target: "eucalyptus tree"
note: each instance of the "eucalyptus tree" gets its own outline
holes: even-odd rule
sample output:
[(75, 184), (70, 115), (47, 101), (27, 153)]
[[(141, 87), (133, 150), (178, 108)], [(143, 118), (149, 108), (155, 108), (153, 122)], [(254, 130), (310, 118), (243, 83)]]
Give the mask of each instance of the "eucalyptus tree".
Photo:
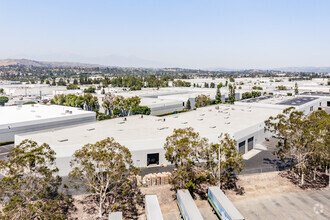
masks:
[(66, 219), (66, 212), (70, 201), (57, 191), (61, 183), (61, 178), (57, 175), (58, 169), (55, 164), (55, 152), (46, 144), (39, 145), (35, 142), (30, 140), (25, 140), (13, 148), (8, 155), (6, 160), (0, 160), (0, 173), (2, 177), (0, 184), (0, 193), (1, 199), (4, 204), (2, 211), (0, 215), (3, 219)]
[(291, 108), (284, 109), (283, 112), (275, 117), (271, 117), (265, 121), (265, 131), (271, 131), (278, 140), (277, 147), (275, 153), (277, 155), (283, 160), (287, 159), (291, 160), (294, 165), (294, 169), (300, 178), (300, 184), (303, 185), (305, 174), (312, 168), (323, 166), (327, 167), (329, 163), (329, 155), (330, 150), (329, 139), (330, 124), (329, 115), (323, 111), (312, 112), (309, 116), (300, 111), (296, 111), (294, 107), (289, 107)]
[(103, 103), (102, 104), (103, 108), (105, 108), (107, 112), (107, 113), (111, 115), (112, 114), (113, 106), (114, 106), (113, 103), (115, 97), (109, 92), (107, 93), (106, 93), (104, 97), (102, 99)]
[(94, 200), (98, 207), (98, 214), (101, 218), (106, 212), (116, 210), (121, 210), (125, 212), (131, 210), (136, 211), (136, 206), (141, 203), (142, 196), (137, 186), (137, 181), (136, 177), (140, 170), (133, 166), (133, 163), (129, 149), (119, 144), (112, 138), (108, 138), (92, 144), (88, 144), (75, 152), (71, 162), (72, 170), (69, 175), (74, 180), (79, 180), (84, 188), (93, 196)]
[(209, 96), (207, 96), (203, 94), (199, 95), (195, 98), (195, 106), (198, 107), (204, 107), (210, 104), (212, 101)]
[(200, 137), (199, 133), (194, 131), (191, 127), (181, 129), (175, 129), (172, 135), (167, 137), (164, 145), (165, 153), (165, 158), (170, 162), (174, 164), (176, 168), (172, 173), (170, 180), (170, 182), (175, 189), (185, 188), (192, 192), (196, 190), (202, 183), (209, 182), (210, 178), (210, 171), (207, 170), (202, 162), (203, 159), (204, 149), (208, 144), (208, 139)]
[[(206, 163), (206, 168), (211, 171), (212, 177), (217, 180), (220, 186), (226, 186), (230, 187), (233, 182), (235, 178), (243, 169), (245, 165), (243, 161), (242, 153), (239, 153), (236, 144), (236, 140), (230, 137), (228, 133), (221, 133), (219, 137), (219, 142), (210, 144), (208, 148), (205, 149), (204, 158), (203, 158)], [(220, 171), (219, 168), (219, 155), (220, 157)]]
[(295, 84), (294, 90), (296, 95), (300, 93), (299, 92), (297, 81)]
[(215, 100), (216, 104), (220, 104), (222, 102), (221, 97), (221, 95), (220, 88), (222, 88), (218, 86), (216, 90), (216, 97), (215, 95), (216, 102)]

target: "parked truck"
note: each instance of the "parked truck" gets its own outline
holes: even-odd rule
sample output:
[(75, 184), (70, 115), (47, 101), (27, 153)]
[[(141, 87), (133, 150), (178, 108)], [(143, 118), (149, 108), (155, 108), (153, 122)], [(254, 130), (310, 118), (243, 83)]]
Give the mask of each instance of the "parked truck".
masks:
[(162, 212), (161, 211), (158, 200), (156, 195), (146, 195), (145, 198), (145, 208), (146, 216), (147, 220), (163, 220)]
[(219, 187), (215, 186), (213, 187), (209, 187), (208, 192), (208, 200), (211, 205), (218, 216), (221, 220), (244, 220), (244, 218), (241, 214), (222, 191)]
[(196, 205), (188, 190), (184, 189), (182, 190), (178, 190), (177, 195), (177, 203), (181, 214), (184, 220), (203, 220), (203, 218)]

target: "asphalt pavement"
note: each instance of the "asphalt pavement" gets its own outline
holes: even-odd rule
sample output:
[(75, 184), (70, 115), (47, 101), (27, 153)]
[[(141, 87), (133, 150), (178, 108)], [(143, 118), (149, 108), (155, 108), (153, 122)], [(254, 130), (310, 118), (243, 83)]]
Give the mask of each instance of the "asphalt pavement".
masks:
[(6, 156), (11, 150), (12, 149), (14, 148), (14, 144), (8, 144), (10, 145), (6, 145), (0, 146), (0, 160), (2, 160), (6, 158)]

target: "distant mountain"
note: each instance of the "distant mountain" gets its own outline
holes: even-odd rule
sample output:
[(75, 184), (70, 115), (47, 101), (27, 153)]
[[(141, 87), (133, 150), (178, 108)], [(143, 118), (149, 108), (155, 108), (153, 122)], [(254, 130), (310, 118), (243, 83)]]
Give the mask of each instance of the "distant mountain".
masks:
[(330, 73), (330, 67), (286, 67), (282, 68), (272, 68), (272, 70), (276, 70), (290, 72), (315, 72), (319, 73), (324, 72)]
[(42, 61), (38, 61), (26, 59), (2, 59), (4, 60), (0, 60), (0, 66), (19, 65), (26, 66), (45, 67), (102, 67), (102, 65), (96, 64), (90, 64), (75, 62), (56, 62)]

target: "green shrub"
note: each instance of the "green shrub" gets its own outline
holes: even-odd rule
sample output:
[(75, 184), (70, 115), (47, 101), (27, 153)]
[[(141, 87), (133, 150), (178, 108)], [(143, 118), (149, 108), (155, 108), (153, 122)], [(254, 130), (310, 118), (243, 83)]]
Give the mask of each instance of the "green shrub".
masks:
[(141, 114), (146, 115), (150, 115), (151, 111), (149, 107), (145, 106), (137, 106), (132, 109), (132, 114), (134, 115)]

